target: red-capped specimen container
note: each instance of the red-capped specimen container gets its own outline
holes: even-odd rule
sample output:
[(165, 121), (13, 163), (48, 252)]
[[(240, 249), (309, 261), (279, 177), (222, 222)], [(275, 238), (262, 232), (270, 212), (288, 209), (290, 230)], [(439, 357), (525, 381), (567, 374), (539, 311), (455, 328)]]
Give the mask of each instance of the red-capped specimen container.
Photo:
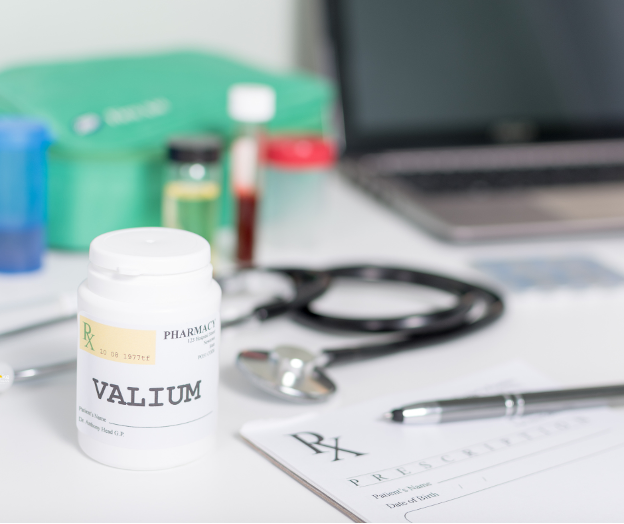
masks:
[(263, 223), (275, 239), (277, 234), (279, 243), (293, 243), (302, 231), (312, 233), (325, 206), (325, 193), (326, 179), (330, 170), (334, 166), (336, 157), (336, 146), (332, 140), (319, 136), (280, 136), (271, 138), (267, 144), (266, 157), (267, 166), (261, 214)]

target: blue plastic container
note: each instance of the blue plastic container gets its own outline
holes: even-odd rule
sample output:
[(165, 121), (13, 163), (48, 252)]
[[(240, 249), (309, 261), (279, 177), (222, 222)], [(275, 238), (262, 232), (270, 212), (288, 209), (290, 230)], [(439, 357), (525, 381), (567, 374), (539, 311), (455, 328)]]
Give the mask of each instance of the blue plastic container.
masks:
[(47, 169), (46, 152), (51, 140), (50, 134), (45, 124), (38, 120), (22, 117), (0, 117), (0, 272), (16, 272), (31, 271), (40, 268), (45, 245), (46, 202), (47, 195), (46, 188)]

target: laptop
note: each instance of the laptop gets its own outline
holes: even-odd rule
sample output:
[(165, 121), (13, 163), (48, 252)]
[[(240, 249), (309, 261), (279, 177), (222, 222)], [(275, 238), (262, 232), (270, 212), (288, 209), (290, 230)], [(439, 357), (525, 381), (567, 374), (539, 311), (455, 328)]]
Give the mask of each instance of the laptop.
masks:
[(344, 138), (344, 173), (378, 198), (433, 233), (451, 241), (466, 242), (515, 237), (603, 231), (624, 230), (624, 1), (614, 0), (327, 0), (325, 7), (333, 61), (339, 87)]

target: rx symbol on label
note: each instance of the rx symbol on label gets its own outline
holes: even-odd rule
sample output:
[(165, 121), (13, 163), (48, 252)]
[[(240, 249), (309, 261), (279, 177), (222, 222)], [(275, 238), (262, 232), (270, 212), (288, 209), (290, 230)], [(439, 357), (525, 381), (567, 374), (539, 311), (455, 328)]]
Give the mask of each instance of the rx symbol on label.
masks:
[(89, 348), (89, 345), (92, 351), (94, 351), (94, 348), (92, 344), (92, 340), (95, 335), (96, 334), (91, 334), (91, 326), (85, 322), (83, 322), (84, 324), (84, 335), (83, 339), (88, 342), (85, 343), (85, 348)]
[[(313, 450), (317, 454), (324, 453), (330, 450), (334, 450), (334, 457), (332, 461), (343, 460), (340, 457), (340, 453), (348, 453), (358, 457), (367, 454), (360, 452), (354, 451), (339, 447), (339, 436), (332, 439), (334, 443), (330, 444), (324, 443), (325, 439), (324, 437), (318, 434), (310, 432), (301, 432), (299, 433), (289, 435), (296, 439), (306, 446)], [(326, 448), (329, 450), (323, 450), (319, 449), (319, 446)], [(303, 435), (311, 436), (312, 440), (309, 437), (303, 438)]]

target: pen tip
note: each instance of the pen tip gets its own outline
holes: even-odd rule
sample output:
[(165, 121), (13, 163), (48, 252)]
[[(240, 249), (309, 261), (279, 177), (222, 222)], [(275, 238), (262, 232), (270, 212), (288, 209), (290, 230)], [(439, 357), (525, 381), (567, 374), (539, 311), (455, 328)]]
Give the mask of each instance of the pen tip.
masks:
[(384, 418), (391, 420), (395, 422), (403, 422), (404, 418), (402, 410), (395, 410), (393, 411), (384, 413)]

